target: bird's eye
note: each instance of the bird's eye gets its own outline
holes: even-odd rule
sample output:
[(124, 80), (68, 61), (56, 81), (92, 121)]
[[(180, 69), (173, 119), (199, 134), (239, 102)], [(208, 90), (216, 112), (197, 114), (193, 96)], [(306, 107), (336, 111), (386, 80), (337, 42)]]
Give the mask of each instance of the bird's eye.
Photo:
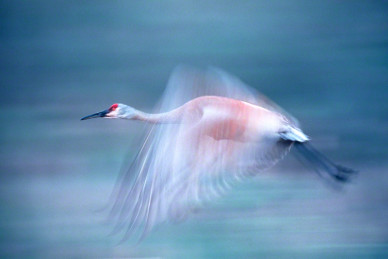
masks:
[(111, 111), (115, 111), (118, 106), (118, 104), (116, 103), (112, 105), (109, 109)]

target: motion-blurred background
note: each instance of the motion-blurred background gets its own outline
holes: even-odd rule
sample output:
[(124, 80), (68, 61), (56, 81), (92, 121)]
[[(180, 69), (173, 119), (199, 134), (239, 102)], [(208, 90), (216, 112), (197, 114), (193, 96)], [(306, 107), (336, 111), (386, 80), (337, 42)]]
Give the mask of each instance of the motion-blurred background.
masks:
[[(387, 1), (315, 1), (301, 0), (271, 1), (0, 1), (0, 98), (1, 102), (0, 167), (0, 257), (156, 257), (181, 258), (220, 257), (243, 258), (267, 257), (286, 258), (388, 258), (388, 163), (387, 159), (388, 105), (388, 5)], [(328, 187), (290, 156), (273, 169), (232, 191), (227, 196), (202, 210), (181, 224), (161, 226), (136, 247), (129, 242), (118, 245), (119, 236), (107, 236), (112, 227), (102, 224), (106, 214), (95, 211), (105, 206), (121, 166), (137, 150), (144, 127), (136, 122), (105, 120), (78, 121), (81, 117), (107, 108), (113, 103), (122, 102), (150, 112), (162, 93), (173, 68), (181, 63), (204, 67), (208, 65), (221, 67), (268, 96), (299, 119), (317, 147), (336, 161), (361, 171), (356, 180), (339, 192)]]

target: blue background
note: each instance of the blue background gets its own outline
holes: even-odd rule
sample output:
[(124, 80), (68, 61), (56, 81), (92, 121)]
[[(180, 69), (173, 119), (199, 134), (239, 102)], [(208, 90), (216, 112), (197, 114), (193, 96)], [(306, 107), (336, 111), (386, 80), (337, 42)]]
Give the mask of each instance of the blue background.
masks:
[[(388, 256), (388, 140), (388, 1), (309, 1), (305, 0), (271, 1), (201, 1), (0, 1), (0, 117), (1, 121), (0, 148), (0, 255), (26, 257), (143, 257), (194, 258), (205, 257), (256, 258), (260, 256), (279, 258), (380, 258)], [(144, 127), (136, 122), (105, 120), (78, 121), (81, 117), (104, 109), (116, 102), (122, 102), (146, 111), (151, 111), (164, 89), (172, 69), (181, 63), (204, 67), (210, 65), (221, 67), (265, 94), (298, 118), (317, 148), (338, 162), (360, 170), (356, 180), (339, 192), (328, 187), (290, 156), (274, 168), (251, 181), (243, 184), (181, 224), (161, 226), (136, 247), (131, 241), (118, 245), (119, 236), (109, 236), (110, 225), (103, 224), (105, 212), (95, 212), (105, 205), (121, 166), (137, 150)]]

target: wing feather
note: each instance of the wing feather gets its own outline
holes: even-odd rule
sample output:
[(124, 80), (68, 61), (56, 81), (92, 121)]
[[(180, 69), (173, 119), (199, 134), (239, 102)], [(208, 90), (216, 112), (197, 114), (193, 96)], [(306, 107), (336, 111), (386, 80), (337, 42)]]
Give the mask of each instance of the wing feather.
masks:
[[(178, 221), (187, 217), (193, 209), (221, 195), (235, 183), (255, 174), (273, 165), (289, 151), (290, 144), (283, 141), (272, 141), (267, 148), (260, 147), (255, 143), (245, 143), (228, 140), (216, 140), (206, 135), (204, 131), (194, 123), (153, 125), (145, 137), (143, 145), (130, 167), (117, 186), (114, 193), (115, 200), (109, 217), (117, 222), (113, 232), (117, 232), (124, 229), (124, 240), (138, 229), (143, 238), (154, 226), (166, 221)], [(180, 66), (173, 71), (164, 94), (156, 112), (164, 112), (172, 110), (197, 97), (212, 95), (237, 99), (257, 105), (282, 114), (291, 122), (297, 125), (297, 121), (263, 95), (247, 86), (238, 79), (216, 68), (212, 68), (203, 71), (184, 66)], [(188, 117), (187, 122), (192, 118)]]

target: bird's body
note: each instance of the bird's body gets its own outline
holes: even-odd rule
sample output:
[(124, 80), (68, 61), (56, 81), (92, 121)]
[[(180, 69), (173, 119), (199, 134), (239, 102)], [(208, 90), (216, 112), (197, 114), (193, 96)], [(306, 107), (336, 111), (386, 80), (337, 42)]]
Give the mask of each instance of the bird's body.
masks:
[[(209, 96), (205, 96), (193, 100), (193, 104), (197, 106), (198, 111), (202, 115), (198, 119), (199, 127), (203, 130), (204, 134), (216, 140), (220, 140), (225, 139), (240, 142), (251, 142), (258, 141), (260, 138), (269, 137), (278, 131), (285, 122), (280, 114), (277, 114), (264, 108), (241, 101), (228, 98)], [(226, 130), (219, 130), (221, 129), (228, 129)]]
[(180, 68), (172, 75), (160, 108), (161, 112), (153, 114), (145, 113), (123, 104), (114, 104), (107, 110), (84, 117), (83, 120), (96, 117), (117, 118), (144, 121), (152, 125), (137, 156), (115, 191), (115, 199), (110, 216), (117, 219), (116, 232), (127, 226), (126, 236), (132, 233), (134, 228), (141, 226), (146, 234), (156, 225), (167, 220), (182, 219), (194, 208), (198, 207), (203, 202), (218, 196), (231, 186), (231, 183), (256, 174), (272, 166), (289, 152), (290, 148), (295, 145), (302, 155), (319, 174), (345, 182), (353, 171), (334, 164), (306, 143), (309, 139), (300, 128), (297, 121), (283, 110), (263, 96), (256, 93), (235, 78), (219, 70), (203, 73)]
[(150, 114), (140, 113), (132, 119), (158, 124), (167, 123), (189, 123), (193, 128), (202, 132), (203, 134), (216, 140), (226, 139), (241, 142), (249, 142), (256, 141), (261, 138), (273, 136), (283, 128), (286, 128), (289, 122), (281, 114), (273, 112), (259, 106), (242, 101), (218, 96), (203, 96), (194, 99), (169, 112), (160, 114)]

